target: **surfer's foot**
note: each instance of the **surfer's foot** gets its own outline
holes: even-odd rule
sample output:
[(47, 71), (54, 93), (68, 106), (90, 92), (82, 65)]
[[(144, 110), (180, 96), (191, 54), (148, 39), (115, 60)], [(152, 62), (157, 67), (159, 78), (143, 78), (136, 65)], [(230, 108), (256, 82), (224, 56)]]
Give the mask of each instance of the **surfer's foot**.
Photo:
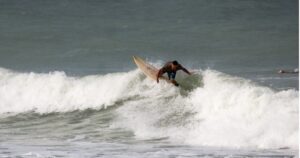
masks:
[(172, 83), (176, 86), (178, 87), (180, 85), (174, 80), (172, 80)]

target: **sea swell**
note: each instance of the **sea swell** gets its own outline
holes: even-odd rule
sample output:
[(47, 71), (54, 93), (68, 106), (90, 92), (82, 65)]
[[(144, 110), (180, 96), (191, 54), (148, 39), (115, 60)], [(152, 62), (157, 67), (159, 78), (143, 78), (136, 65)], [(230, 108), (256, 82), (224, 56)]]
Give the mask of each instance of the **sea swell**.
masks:
[(258, 85), (246, 79), (232, 76), (213, 70), (195, 70), (195, 74), (188, 77), (183, 74), (178, 73), (178, 81), (181, 85), (180, 89), (164, 82), (158, 84), (147, 78), (138, 70), (120, 73), (113, 73), (102, 75), (93, 75), (81, 77), (71, 77), (62, 72), (38, 73), (21, 73), (1, 68), (0, 73), (0, 115), (13, 114), (19, 114), (31, 112), (42, 114), (57, 112), (62, 113), (89, 109), (100, 110), (112, 106), (120, 106), (114, 110), (116, 115), (110, 128), (124, 128), (132, 131), (137, 139), (166, 139), (171, 142), (206, 146), (272, 148), (286, 147), (293, 148), (298, 148), (298, 91), (293, 89), (278, 91)]
[(0, 106), (1, 108), (0, 113), (21, 113), (31, 111), (39, 113), (64, 112), (68, 112), (76, 110), (83, 110), (88, 108), (95, 109), (99, 109), (114, 105), (115, 102), (122, 99), (125, 99), (130, 96), (127, 89), (131, 82), (138, 76), (138, 72), (134, 71), (126, 73), (118, 73), (103, 75), (94, 75), (82, 77), (69, 77), (63, 72), (58, 71), (42, 74), (30, 72), (31, 73), (21, 73), (15, 72), (5, 69), (0, 69)]

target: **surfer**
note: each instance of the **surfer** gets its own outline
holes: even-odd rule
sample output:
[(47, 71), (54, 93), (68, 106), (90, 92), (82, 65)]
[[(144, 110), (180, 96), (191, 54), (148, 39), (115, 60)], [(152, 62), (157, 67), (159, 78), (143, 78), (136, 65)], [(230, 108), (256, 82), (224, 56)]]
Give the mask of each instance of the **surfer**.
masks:
[(186, 73), (190, 75), (192, 74), (185, 68), (181, 65), (175, 60), (173, 61), (168, 62), (160, 69), (159, 70), (157, 74), (157, 83), (159, 83), (159, 77), (160, 77), (165, 73), (169, 74), (168, 75), (169, 80), (171, 80), (171, 81), (175, 86), (179, 86), (179, 84), (175, 81), (176, 73), (178, 70), (182, 70)]
[(298, 69), (295, 69), (291, 71), (283, 70), (279, 70), (278, 73), (281, 74), (288, 73), (292, 74), (296, 74), (300, 72), (299, 71)]

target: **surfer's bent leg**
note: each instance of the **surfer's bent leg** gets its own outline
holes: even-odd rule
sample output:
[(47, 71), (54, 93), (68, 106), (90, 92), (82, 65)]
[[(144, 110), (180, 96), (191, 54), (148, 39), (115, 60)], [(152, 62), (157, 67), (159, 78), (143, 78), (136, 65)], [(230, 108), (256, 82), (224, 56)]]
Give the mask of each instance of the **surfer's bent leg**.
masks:
[(168, 79), (171, 80), (171, 74), (172, 73), (168, 72), (167, 71)]
[(172, 72), (171, 71), (170, 76), (172, 80), (175, 80), (176, 74), (176, 72)]
[(172, 83), (176, 86), (180, 86), (179, 85), (175, 80), (176, 74), (176, 72), (171, 72), (169, 76), (169, 80), (171, 78)]

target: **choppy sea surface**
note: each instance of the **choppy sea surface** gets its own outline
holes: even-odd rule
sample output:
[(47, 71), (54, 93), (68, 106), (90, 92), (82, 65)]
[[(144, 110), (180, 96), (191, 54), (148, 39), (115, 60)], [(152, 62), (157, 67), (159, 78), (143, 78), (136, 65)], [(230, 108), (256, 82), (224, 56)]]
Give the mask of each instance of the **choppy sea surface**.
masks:
[[(299, 157), (299, 74), (277, 74), (280, 69), (291, 71), (298, 69), (298, 0), (292, 0), (213, 0), (177, 0), (149, 1), (145, 0), (107, 1), (52, 0), (47, 1), (19, 0), (0, 0), (0, 157), (137, 157), (210, 157), (214, 158), (227, 157), (239, 158), (250, 157)], [(158, 84), (144, 75), (135, 65), (132, 60), (132, 55), (137, 55), (159, 68), (168, 60), (177, 60), (194, 74), (189, 76), (179, 71), (175, 79), (181, 84), (179, 88), (162, 81)]]

